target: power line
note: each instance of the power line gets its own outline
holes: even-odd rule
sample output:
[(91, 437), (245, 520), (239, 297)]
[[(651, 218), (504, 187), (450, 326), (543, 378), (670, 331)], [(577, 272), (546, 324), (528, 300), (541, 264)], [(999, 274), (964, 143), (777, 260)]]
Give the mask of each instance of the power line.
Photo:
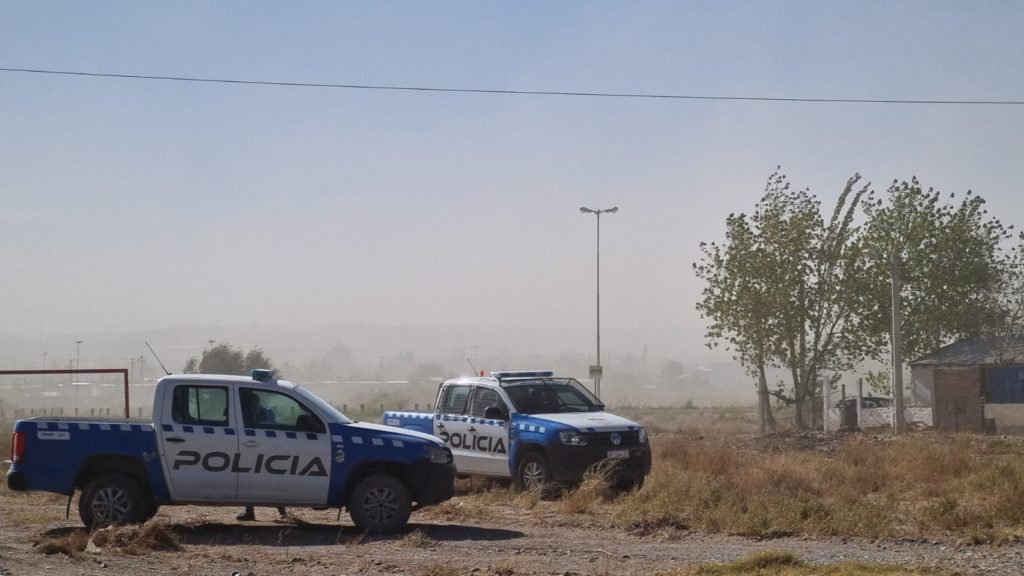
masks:
[(1017, 106), (1024, 105), (1024, 100), (955, 100), (899, 99), (823, 98), (707, 95), (609, 92), (526, 90), (383, 85), (272, 81), (137, 74), (127, 74), (58, 70), (0, 67), (0, 72), (24, 73), (69, 76), (145, 80), (152, 80), (243, 85), (364, 90), (479, 94), (492, 95), (587, 97), (633, 99), (735, 101), (813, 103), (871, 104), (940, 105), (976, 105)]

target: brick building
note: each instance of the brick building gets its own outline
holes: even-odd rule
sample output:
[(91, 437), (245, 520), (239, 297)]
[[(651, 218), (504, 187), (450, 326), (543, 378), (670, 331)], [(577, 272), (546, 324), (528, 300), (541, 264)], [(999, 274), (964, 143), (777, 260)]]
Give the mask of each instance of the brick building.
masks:
[(933, 425), (936, 430), (974, 432), (992, 431), (1015, 434), (1024, 433), (1024, 337), (1001, 337), (985, 339), (972, 338), (948, 345), (910, 363), (912, 375), (911, 399), (914, 403), (932, 406)]

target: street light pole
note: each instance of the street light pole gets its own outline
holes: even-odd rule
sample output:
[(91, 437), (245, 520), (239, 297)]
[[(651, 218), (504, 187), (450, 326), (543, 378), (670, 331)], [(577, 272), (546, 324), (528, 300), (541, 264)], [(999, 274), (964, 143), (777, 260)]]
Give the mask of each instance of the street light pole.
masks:
[[(80, 370), (80, 344), (83, 342), (80, 340), (76, 340), (76, 357), (75, 368)], [(78, 398), (78, 386), (75, 386), (75, 391), (76, 401)], [(79, 379), (75, 378), (76, 382)], [(75, 383), (73, 381), (73, 386)]]
[(581, 213), (593, 213), (596, 217), (596, 315), (596, 366), (597, 368), (594, 379), (595, 383), (595, 396), (600, 397), (600, 383), (603, 372), (603, 368), (601, 362), (600, 317), (600, 214), (605, 213), (612, 214), (618, 212), (618, 206), (605, 209), (591, 209), (583, 206), (579, 209)]

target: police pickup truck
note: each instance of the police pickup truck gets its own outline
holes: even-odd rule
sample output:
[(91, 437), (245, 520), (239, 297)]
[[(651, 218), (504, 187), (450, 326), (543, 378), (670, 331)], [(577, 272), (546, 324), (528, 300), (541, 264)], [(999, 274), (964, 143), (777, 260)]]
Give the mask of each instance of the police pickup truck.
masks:
[(552, 372), (492, 372), (490, 377), (470, 377), (445, 381), (440, 387), (434, 413), (384, 412), (384, 424), (435, 435), (451, 448), (459, 475), (473, 475), (512, 480), (522, 490), (539, 490), (547, 483), (579, 483), (588, 468), (599, 462), (608, 462), (617, 488), (628, 489), (641, 486), (651, 467), (651, 452), (645, 429), (641, 425), (604, 411), (604, 405), (574, 378), (556, 378)]
[(80, 489), (78, 512), (86, 527), (142, 522), (153, 516), (161, 504), (294, 506), (318, 508), (347, 508), (355, 525), (362, 530), (384, 533), (403, 529), (414, 506), (433, 505), (453, 497), (455, 469), (451, 452), (434, 436), (375, 424), (353, 422), (320, 398), (298, 385), (274, 379), (270, 371), (254, 370), (252, 377), (209, 375), (178, 375), (161, 378), (156, 387), (153, 409), (154, 421), (36, 417), (15, 422), (12, 446), (12, 464), (6, 476), (9, 489), (20, 491), (49, 491), (70, 496)]

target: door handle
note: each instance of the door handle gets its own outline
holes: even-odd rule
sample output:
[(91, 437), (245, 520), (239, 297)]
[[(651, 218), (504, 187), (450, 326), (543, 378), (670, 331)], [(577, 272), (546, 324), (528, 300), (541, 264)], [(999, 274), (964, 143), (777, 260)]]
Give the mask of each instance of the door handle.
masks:
[(439, 422), (436, 423), (436, 424), (438, 428), (444, 429), (445, 427), (443, 423)]
[(466, 429), (470, 432), (476, 432), (476, 428), (472, 426), (471, 426)]
[(250, 440), (250, 441), (243, 442), (242, 445), (248, 448), (255, 448), (261, 446), (258, 442)]
[(166, 438), (167, 443), (168, 442), (175, 443), (182, 443), (186, 441), (182, 438), (178, 437), (170, 437)]

